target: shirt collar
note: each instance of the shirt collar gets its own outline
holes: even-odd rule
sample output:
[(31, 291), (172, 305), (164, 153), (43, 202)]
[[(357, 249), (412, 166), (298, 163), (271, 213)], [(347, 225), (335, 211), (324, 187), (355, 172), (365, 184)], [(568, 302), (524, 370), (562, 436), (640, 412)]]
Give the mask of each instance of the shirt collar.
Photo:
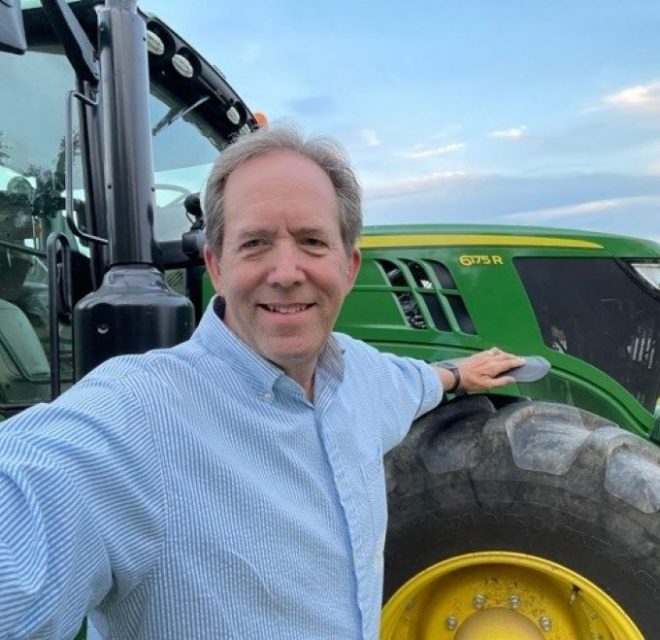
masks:
[[(281, 369), (258, 354), (224, 324), (224, 301), (216, 295), (210, 302), (195, 332), (195, 336), (204, 346), (206, 350), (222, 360), (226, 365), (231, 367), (259, 392), (272, 392), (276, 384), (289, 388), (285, 381), (290, 380)], [(319, 392), (329, 381), (334, 388), (344, 377), (344, 367), (343, 350), (335, 336), (331, 334), (319, 357), (315, 377), (315, 395), (318, 399)]]

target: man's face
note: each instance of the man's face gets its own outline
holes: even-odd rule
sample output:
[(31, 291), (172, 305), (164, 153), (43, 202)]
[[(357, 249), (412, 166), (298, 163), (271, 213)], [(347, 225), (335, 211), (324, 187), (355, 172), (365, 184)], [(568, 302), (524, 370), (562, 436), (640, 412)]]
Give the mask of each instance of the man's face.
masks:
[(353, 285), (360, 263), (360, 253), (356, 248), (348, 255), (342, 243), (336, 194), (329, 178), (313, 161), (291, 151), (277, 151), (248, 161), (231, 174), (226, 184), (224, 237), (219, 259), (207, 246), (205, 253), (207, 268), (216, 291), (226, 302), (225, 323), (253, 349), (297, 380), (313, 374), (318, 356), (325, 344), (345, 297)]

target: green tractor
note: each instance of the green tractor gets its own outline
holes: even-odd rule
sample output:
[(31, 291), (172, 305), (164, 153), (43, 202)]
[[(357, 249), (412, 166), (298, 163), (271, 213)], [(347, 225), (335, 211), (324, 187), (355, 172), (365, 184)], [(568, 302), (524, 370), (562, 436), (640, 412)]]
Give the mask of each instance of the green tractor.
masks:
[[(490, 394), (455, 397), (415, 423), (405, 441), (385, 458), (389, 505), (382, 638), (387, 640), (564, 639), (660, 639), (660, 615), (655, 611), (660, 575), (660, 246), (649, 241), (592, 233), (524, 228), (435, 225), (369, 228), (362, 239), (363, 264), (355, 289), (346, 302), (336, 327), (383, 350), (433, 361), (463, 357), (494, 345), (522, 355), (541, 355), (553, 365), (548, 377)], [(173, 344), (189, 336), (211, 292), (201, 261), (202, 222), (198, 195), (212, 161), (235, 137), (258, 127), (257, 118), (218, 70), (169, 27), (126, 0), (44, 1), (0, 4), (0, 96), (3, 106), (0, 118), (0, 417), (7, 417), (38, 402), (47, 401), (109, 356)]]
[(438, 639), (635, 639), (660, 637), (660, 618), (653, 604), (660, 582), (660, 406), (660, 247), (652, 242), (602, 234), (531, 228), (450, 226), (370, 228), (363, 238), (363, 263), (358, 280), (339, 317), (338, 328), (388, 351), (433, 361), (465, 356), (495, 345), (514, 353), (542, 355), (553, 365), (550, 373), (540, 381), (518, 384), (499, 393), (455, 398), (416, 422), (405, 441), (384, 459), (388, 483), (389, 523), (385, 557), (385, 603), (381, 637), (385, 640)]

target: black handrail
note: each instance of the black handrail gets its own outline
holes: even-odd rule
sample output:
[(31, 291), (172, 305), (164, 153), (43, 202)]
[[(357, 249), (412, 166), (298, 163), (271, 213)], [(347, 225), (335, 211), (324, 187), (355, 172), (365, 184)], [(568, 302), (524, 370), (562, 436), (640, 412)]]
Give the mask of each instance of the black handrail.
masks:
[[(61, 392), (60, 360), (59, 319), (63, 313), (73, 313), (71, 258), (71, 252), (69, 240), (62, 232), (52, 232), (48, 237), (46, 243), (46, 249), (48, 272), (49, 320), (49, 330), (50, 352), (49, 356), (51, 376), (50, 380), (51, 400), (55, 399)], [(58, 248), (61, 252), (58, 261)]]

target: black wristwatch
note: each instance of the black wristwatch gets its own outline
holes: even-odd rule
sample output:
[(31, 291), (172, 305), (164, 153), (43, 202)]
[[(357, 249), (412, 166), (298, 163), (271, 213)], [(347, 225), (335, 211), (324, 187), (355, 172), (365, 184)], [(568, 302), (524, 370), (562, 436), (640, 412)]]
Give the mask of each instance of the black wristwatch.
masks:
[(460, 392), (461, 377), (459, 368), (456, 364), (449, 362), (436, 362), (435, 365), (448, 371), (452, 373), (454, 377), (454, 383), (451, 388), (445, 390), (445, 393), (450, 393), (454, 394)]

